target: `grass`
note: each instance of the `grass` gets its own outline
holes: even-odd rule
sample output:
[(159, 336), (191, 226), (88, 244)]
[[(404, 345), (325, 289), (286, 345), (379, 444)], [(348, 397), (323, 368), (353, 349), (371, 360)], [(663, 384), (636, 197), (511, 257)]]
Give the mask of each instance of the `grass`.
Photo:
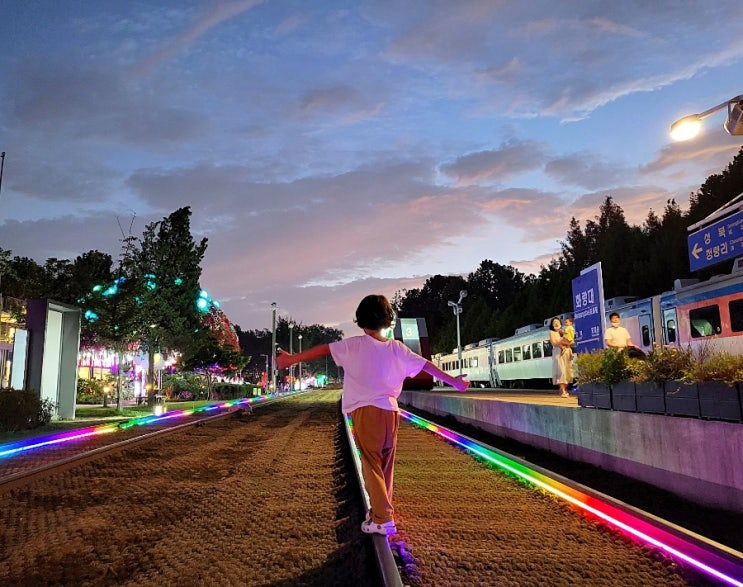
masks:
[[(76, 429), (83, 428), (136, 418), (152, 414), (152, 406), (144, 405), (126, 405), (121, 411), (117, 411), (115, 406), (78, 406), (75, 412), (76, 418), (72, 420), (54, 420), (43, 426), (34, 429), (11, 432), (0, 432), (0, 444), (10, 443), (30, 438), (50, 435)], [(216, 401), (199, 400), (201, 401), (171, 402), (165, 404), (169, 411), (191, 410), (200, 407), (217, 403)]]

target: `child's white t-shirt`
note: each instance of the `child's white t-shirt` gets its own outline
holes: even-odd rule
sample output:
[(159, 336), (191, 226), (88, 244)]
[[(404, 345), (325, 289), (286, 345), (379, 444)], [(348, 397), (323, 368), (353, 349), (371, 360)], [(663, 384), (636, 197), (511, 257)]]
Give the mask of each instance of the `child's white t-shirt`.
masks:
[(360, 407), (372, 405), (385, 410), (398, 411), (397, 399), (401, 392), (404, 379), (418, 374), (426, 364), (426, 359), (412, 351), (400, 341), (390, 339), (383, 342), (365, 334), (333, 342), (329, 344), (331, 354), (335, 362), (344, 369), (344, 377), (342, 401), (342, 412), (347, 414)]

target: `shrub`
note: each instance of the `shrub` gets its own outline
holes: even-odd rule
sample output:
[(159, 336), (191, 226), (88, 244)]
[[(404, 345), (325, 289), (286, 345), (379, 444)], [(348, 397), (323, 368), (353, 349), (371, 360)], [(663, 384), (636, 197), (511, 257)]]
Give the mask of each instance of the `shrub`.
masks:
[(611, 385), (622, 381), (629, 380), (632, 375), (632, 371), (630, 367), (629, 359), (627, 353), (620, 349), (609, 348), (603, 351), (601, 359), (601, 365), (602, 379), (606, 384)]
[(648, 352), (645, 359), (636, 362), (633, 366), (631, 379), (637, 382), (652, 382), (661, 383), (665, 381), (684, 379), (695, 360), (692, 350), (688, 347), (684, 349), (673, 347), (655, 345), (653, 349)]
[(596, 350), (589, 352), (578, 353), (575, 358), (575, 373), (578, 384), (582, 384), (598, 382), (603, 380), (602, 369), (602, 360), (603, 350)]
[(726, 351), (712, 352), (706, 352), (702, 351), (690, 365), (684, 370), (683, 379), (688, 382), (713, 381), (717, 381), (724, 382), (731, 386), (739, 381), (743, 381), (743, 357), (736, 355), (732, 355)]
[(34, 391), (18, 391), (10, 389), (1, 389), (0, 394), (0, 431), (9, 432), (31, 429), (47, 424), (51, 419), (57, 406), (53, 401), (47, 399), (41, 400)]
[(169, 399), (183, 397), (184, 393), (190, 393), (190, 399), (195, 399), (206, 398), (206, 382), (204, 377), (200, 375), (190, 374), (179, 374), (170, 375), (166, 374), (162, 375), (162, 388), (161, 392)]

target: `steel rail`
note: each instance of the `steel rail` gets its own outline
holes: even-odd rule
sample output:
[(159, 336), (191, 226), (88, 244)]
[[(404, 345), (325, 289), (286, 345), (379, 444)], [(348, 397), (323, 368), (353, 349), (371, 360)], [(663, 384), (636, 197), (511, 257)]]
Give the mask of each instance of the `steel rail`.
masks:
[[(403, 587), (403, 583), (387, 537), (377, 534), (370, 534), (373, 544), (377, 564), (383, 583), (384, 587)], [(359, 485), (361, 495), (364, 505), (364, 511), (368, 511), (370, 507), (369, 499), (364, 485), (360, 461), (350, 422), (350, 417), (342, 415), (347, 437), (353, 458), (354, 468)]]

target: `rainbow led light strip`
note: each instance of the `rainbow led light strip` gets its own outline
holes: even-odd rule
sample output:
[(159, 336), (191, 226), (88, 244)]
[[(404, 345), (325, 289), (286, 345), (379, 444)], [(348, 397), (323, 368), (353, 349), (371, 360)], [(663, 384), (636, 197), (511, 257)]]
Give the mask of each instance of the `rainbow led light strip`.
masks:
[[(650, 523), (648, 518), (633, 514), (593, 495), (580, 491), (529, 467), (525, 464), (458, 434), (401, 409), (401, 416), (415, 425), (435, 433), (450, 442), (529, 483), (563, 499), (637, 539), (687, 563), (703, 573), (736, 587), (743, 587), (743, 559), (739, 553), (720, 545), (703, 548), (700, 543), (705, 539), (694, 540), (690, 535), (682, 536)], [(713, 547), (724, 552), (711, 552)]]
[(240, 399), (208, 405), (197, 408), (164, 413), (160, 415), (150, 415), (132, 419), (118, 423), (101, 425), (73, 430), (68, 432), (29, 439), (25, 441), (0, 445), (0, 458), (16, 456), (22, 452), (30, 450), (114, 432), (118, 430), (184, 417), (200, 412), (207, 412), (230, 408), (246, 404), (256, 403), (289, 395), (293, 392), (281, 392), (273, 394)]

